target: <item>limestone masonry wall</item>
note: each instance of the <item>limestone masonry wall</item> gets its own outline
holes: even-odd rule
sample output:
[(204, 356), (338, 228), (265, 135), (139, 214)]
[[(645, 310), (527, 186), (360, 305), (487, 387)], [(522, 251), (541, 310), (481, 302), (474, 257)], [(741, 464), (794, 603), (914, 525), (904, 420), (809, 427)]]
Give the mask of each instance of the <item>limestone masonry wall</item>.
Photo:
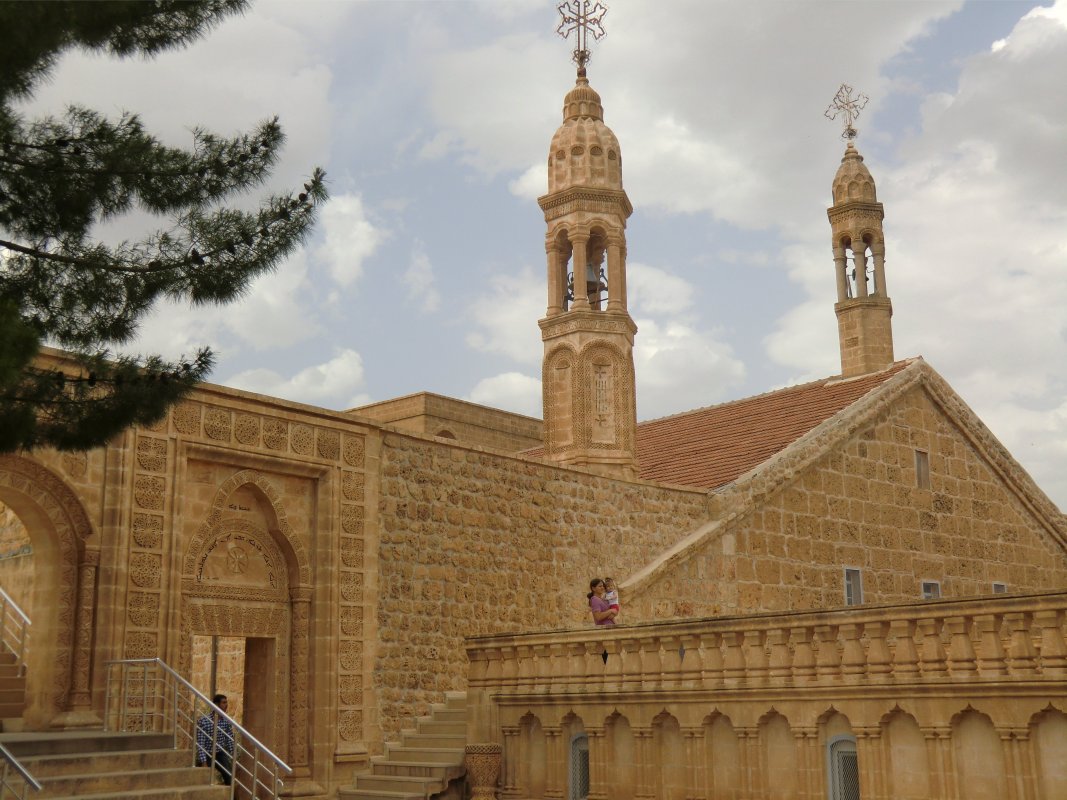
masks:
[[(641, 601), (631, 606), (635, 617), (646, 619), (844, 606), (844, 567), (861, 569), (864, 603), (907, 602), (921, 597), (921, 581), (939, 581), (942, 598), (991, 594), (993, 581), (1005, 583), (1010, 594), (1067, 587), (1067, 552), (924, 391), (915, 387), (887, 414), (806, 469), (791, 483), (708, 541), (642, 592)], [(917, 488), (915, 450), (928, 453), (930, 488)]]
[(590, 622), (586, 596), (589, 578), (609, 574), (621, 579), (709, 518), (707, 493), (614, 480), (536, 462), (395, 434), (384, 434), (381, 458), (378, 624), (380, 642), (375, 674), (380, 716), (387, 737), (448, 690), (465, 688), (467, 666), (462, 637), (479, 634), (574, 626)]

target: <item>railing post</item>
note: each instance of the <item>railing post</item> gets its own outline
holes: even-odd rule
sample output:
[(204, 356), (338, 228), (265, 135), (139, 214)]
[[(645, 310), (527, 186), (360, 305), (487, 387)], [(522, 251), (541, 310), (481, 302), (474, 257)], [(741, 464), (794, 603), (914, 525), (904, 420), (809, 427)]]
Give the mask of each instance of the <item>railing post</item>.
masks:
[(1056, 609), (1038, 610), (1034, 615), (1035, 626), (1041, 630), (1040, 668), (1042, 675), (1053, 677), (1067, 677), (1067, 649), (1060, 620), (1062, 612)]
[(819, 625), (815, 627), (815, 632), (818, 638), (818, 647), (816, 665), (816, 674), (819, 683), (831, 683), (838, 679), (840, 672), (840, 656), (838, 650), (838, 643), (836, 626), (830, 625)]
[(887, 623), (880, 621), (864, 622), (863, 630), (868, 640), (867, 659), (867, 679), (873, 682), (884, 682), (888, 679), (892, 669), (891, 660), (886, 637)]
[(983, 677), (992, 676), (1001, 676), (1006, 674), (1006, 664), (1003, 644), (1000, 635), (1000, 616), (993, 614), (983, 614), (975, 617), (975, 624), (979, 634), (979, 651), (977, 661), (980, 673)]
[(944, 624), (951, 637), (949, 645), (948, 660), (949, 670), (954, 678), (972, 678), (977, 676), (977, 667), (976, 658), (970, 633), (970, 619), (962, 616), (947, 618)]
[(890, 633), (895, 641), (893, 650), (892, 673), (894, 681), (906, 681), (914, 679), (918, 674), (918, 655), (914, 639), (914, 622), (909, 619), (895, 619), (890, 622)]
[(812, 644), (812, 628), (807, 626), (790, 628), (790, 638), (793, 645), (792, 678), (794, 683), (803, 685), (811, 681), (815, 675), (815, 659)]
[(923, 678), (944, 678), (947, 673), (946, 655), (941, 640), (941, 625), (943, 620), (939, 618), (927, 617), (917, 621), (918, 628), (922, 635), (922, 641), (920, 659), (920, 666)]
[(1029, 676), (1034, 674), (1036, 665), (1036, 653), (1029, 630), (1027, 614), (1022, 612), (1013, 612), (1004, 615), (1006, 623), (1011, 633), (1009, 648), (1009, 667), (1012, 674), (1020, 676)]

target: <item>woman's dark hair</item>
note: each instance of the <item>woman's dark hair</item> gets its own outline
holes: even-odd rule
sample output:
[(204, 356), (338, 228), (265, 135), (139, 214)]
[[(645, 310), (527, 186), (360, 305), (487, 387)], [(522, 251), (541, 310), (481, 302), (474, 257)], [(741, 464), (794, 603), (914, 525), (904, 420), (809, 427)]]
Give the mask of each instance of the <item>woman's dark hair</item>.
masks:
[(595, 578), (590, 581), (590, 591), (587, 595), (587, 599), (591, 599), (595, 593), (596, 586), (605, 583), (601, 578)]

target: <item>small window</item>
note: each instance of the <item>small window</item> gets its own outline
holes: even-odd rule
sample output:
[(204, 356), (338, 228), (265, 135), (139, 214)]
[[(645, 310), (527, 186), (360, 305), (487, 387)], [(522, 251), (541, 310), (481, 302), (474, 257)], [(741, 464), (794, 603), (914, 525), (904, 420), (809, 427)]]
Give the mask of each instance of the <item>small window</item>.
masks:
[(1008, 592), (1008, 588), (1006, 583), (1002, 582), (993, 582), (992, 587), (994, 594), (1004, 594)]
[(929, 455), (926, 451), (916, 450), (915, 455), (916, 484), (919, 489), (929, 489), (931, 485), (930, 480)]
[(849, 606), (861, 605), (863, 601), (862, 590), (862, 579), (861, 570), (857, 568), (850, 568), (846, 567), (844, 573), (845, 604)]
[(922, 596), (924, 600), (935, 600), (941, 598), (941, 589), (939, 581), (922, 581)]

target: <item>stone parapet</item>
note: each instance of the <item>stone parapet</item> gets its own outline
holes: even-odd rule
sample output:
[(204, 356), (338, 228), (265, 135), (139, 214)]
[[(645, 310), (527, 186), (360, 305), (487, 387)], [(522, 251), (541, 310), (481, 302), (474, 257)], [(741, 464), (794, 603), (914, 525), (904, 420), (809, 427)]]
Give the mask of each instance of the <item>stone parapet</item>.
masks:
[[(475, 638), (469, 639), (469, 739), (504, 744), (505, 797), (551, 796), (552, 783), (567, 772), (566, 754), (546, 757), (540, 737), (560, 725), (569, 739), (588, 738), (592, 796), (612, 797), (625, 785), (650, 786), (653, 796), (706, 797), (759, 796), (778, 784), (780, 767), (797, 775), (794, 797), (826, 797), (832, 772), (824, 765), (834, 744), (845, 741), (859, 757), (858, 776), (862, 797), (1061, 797), (1067, 784), (1057, 765), (1067, 754), (1067, 648), (1064, 637), (1067, 591), (1019, 596), (906, 604)], [(1017, 794), (997, 793), (1009, 785), (1023, 787)], [(717, 791), (730, 785), (740, 796)]]

